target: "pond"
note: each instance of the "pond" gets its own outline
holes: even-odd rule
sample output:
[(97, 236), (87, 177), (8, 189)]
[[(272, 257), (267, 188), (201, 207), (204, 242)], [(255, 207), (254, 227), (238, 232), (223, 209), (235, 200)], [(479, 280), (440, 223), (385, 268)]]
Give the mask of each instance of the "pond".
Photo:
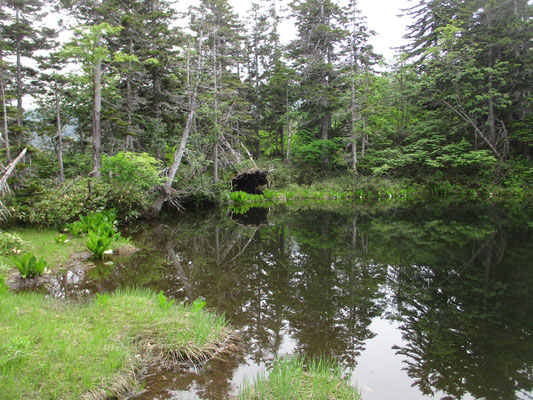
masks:
[(62, 274), (46, 289), (57, 296), (67, 297), (87, 293), (110, 291), (120, 286), (146, 286), (177, 299), (205, 298), (208, 306), (226, 314), (232, 326), (240, 332), (239, 348), (199, 369), (182, 372), (160, 371), (148, 377), (144, 391), (132, 399), (230, 399), (244, 379), (251, 380), (278, 356), (297, 353), (309, 356), (331, 356), (353, 371), (352, 382), (360, 388), (364, 400), (421, 399), (431, 398), (458, 399), (531, 399), (533, 394), (533, 303), (533, 243), (532, 214), (494, 206), (431, 207), (379, 205), (371, 207), (342, 202), (306, 203), (251, 210), (246, 215), (233, 215), (225, 210), (180, 214), (157, 223), (136, 225), (129, 233), (143, 249), (133, 256)]

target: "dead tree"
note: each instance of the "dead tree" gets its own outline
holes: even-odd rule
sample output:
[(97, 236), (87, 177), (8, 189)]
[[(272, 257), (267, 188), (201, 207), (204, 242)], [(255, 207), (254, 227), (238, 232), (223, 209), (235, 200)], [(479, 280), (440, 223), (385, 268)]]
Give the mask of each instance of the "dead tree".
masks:
[[(3, 196), (10, 191), (9, 186), (7, 182), (8, 179), (14, 171), (16, 166), (21, 159), (25, 156), (27, 150), (25, 147), (21, 152), (5, 169), (3, 174), (0, 180), (0, 196), (4, 197)], [(0, 219), (6, 219), (10, 214), (9, 210), (5, 206), (0, 199)]]

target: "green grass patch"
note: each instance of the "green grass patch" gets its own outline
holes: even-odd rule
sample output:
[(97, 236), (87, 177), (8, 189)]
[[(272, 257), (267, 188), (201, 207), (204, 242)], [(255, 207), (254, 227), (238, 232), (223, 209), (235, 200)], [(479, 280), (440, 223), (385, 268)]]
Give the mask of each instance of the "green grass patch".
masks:
[(26, 228), (16, 228), (6, 232), (1, 232), (0, 237), (4, 234), (16, 235), (24, 242), (19, 245), (5, 248), (0, 255), (0, 265), (14, 268), (14, 264), (11, 257), (18, 252), (22, 253), (29, 252), (35, 254), (38, 258), (43, 257), (50, 268), (67, 263), (72, 258), (74, 254), (86, 250), (86, 238), (72, 238), (66, 241), (56, 240), (63, 237), (56, 230), (50, 229)]
[(94, 300), (83, 303), (68, 303), (36, 293), (22, 293), (0, 292), (0, 389), (2, 399), (77, 399), (81, 398), (102, 399), (120, 396), (138, 385), (144, 366), (157, 364), (167, 366), (181, 363), (206, 361), (217, 352), (229, 333), (223, 318), (189, 305), (175, 304), (147, 290), (131, 289), (97, 296)]
[(238, 398), (242, 400), (305, 400), (309, 399), (320, 400), (360, 400), (360, 395), (358, 390), (349, 384), (349, 377), (337, 363), (329, 360), (310, 361), (306, 366), (304, 359), (299, 357), (277, 360), (270, 371), (268, 375), (262, 374), (257, 377), (252, 385), (245, 383), (241, 389)]

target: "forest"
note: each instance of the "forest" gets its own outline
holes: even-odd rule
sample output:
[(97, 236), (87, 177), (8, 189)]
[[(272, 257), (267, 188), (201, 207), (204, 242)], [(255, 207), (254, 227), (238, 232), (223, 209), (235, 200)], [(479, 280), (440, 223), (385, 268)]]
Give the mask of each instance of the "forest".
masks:
[[(296, 0), (283, 7), (274, 0), (255, 1), (245, 18), (239, 18), (227, 0), (203, 0), (186, 13), (177, 13), (171, 1), (141, 0), (28, 1), (6, 0), (1, 3), (0, 83), (2, 103), (2, 154), (4, 169), (3, 189), (9, 187), (16, 195), (4, 198), (4, 212), (18, 221), (54, 224), (44, 210), (49, 207), (59, 186), (69, 184), (71, 192), (100, 193), (106, 205), (136, 217), (161, 208), (163, 203), (218, 202), (231, 177), (250, 166), (272, 170), (274, 186), (306, 185), (330, 179), (344, 190), (401, 181), (408, 185), (418, 184), (442, 195), (452, 195), (456, 187), (473, 187), (489, 196), (501, 190), (521, 196), (533, 182), (532, 143), (532, 99), (533, 63), (531, 18), (533, 6), (525, 0), (455, 0), (447, 2), (422, 0), (404, 12), (412, 18), (407, 37), (410, 43), (398, 51), (394, 64), (388, 66), (368, 42), (372, 35), (355, 0), (343, 5), (331, 0)], [(280, 42), (279, 26), (285, 17), (295, 22), (296, 37), (286, 45)], [(45, 27), (50, 18), (57, 22), (58, 29)], [(86, 177), (96, 178), (88, 189)], [(8, 168), (14, 160), (19, 161), (15, 168)]]
[[(0, 397), (7, 399), (135, 399), (186, 398), (259, 400), (324, 399), (531, 398), (533, 347), (530, 311), (533, 306), (533, 2), (526, 0), (413, 0), (403, 12), (410, 20), (404, 44), (390, 62), (372, 47), (374, 33), (356, 0), (252, 0), (247, 14), (233, 10), (229, 0), (197, 0), (186, 12), (177, 0), (0, 0), (0, 170)], [(293, 24), (293, 36), (285, 37), (287, 24)]]

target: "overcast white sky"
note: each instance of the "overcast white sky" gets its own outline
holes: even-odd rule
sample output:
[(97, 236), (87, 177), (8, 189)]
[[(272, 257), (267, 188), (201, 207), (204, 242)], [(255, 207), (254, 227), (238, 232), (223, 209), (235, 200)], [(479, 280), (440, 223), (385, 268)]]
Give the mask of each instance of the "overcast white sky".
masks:
[[(409, 20), (408, 17), (399, 17), (401, 10), (410, 7), (413, 3), (408, 0), (358, 0), (359, 7), (362, 11), (362, 15), (366, 16), (369, 29), (376, 31), (376, 36), (371, 39), (371, 43), (377, 53), (385, 56), (390, 62), (396, 52), (392, 48), (406, 43), (402, 38), (406, 31), (406, 26)], [(228, 0), (234, 9), (241, 17), (245, 16), (247, 12), (251, 7), (252, 0)], [(285, 21), (280, 28), (282, 41), (287, 42), (295, 37), (295, 29), (291, 21)], [(199, 3), (195, 0), (178, 0), (175, 7), (182, 11), (186, 11), (190, 5)], [(282, 6), (286, 6), (290, 0), (278, 0), (278, 4)], [(345, 4), (347, 1), (340, 0), (340, 4)]]

